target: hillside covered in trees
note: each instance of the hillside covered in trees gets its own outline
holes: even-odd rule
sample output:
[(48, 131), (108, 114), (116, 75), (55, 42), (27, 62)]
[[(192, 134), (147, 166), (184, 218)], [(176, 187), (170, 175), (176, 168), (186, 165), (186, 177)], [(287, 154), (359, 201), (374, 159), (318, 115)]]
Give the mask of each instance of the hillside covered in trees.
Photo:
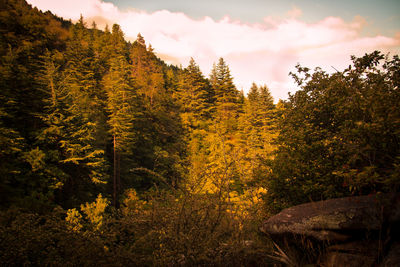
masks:
[(228, 64), (221, 58), (214, 64), (210, 76), (206, 78), (193, 58), (186, 68), (169, 65), (159, 59), (140, 34), (135, 42), (127, 42), (119, 26), (115, 24), (100, 31), (95, 24), (87, 25), (84, 18), (74, 23), (33, 8), (23, 0), (0, 0), (0, 261), (6, 265), (108, 265), (114, 266), (151, 265), (248, 265), (263, 266), (274, 262), (265, 255), (273, 251), (272, 242), (257, 231), (261, 220), (287, 207), (306, 202), (336, 197), (384, 192), (398, 192), (400, 183), (400, 59), (375, 52), (360, 58), (352, 57), (353, 63), (348, 69), (330, 75), (321, 69), (311, 70), (298, 65), (298, 73), (292, 75), (302, 89), (276, 105), (266, 85), (253, 85), (246, 96), (235, 88)]

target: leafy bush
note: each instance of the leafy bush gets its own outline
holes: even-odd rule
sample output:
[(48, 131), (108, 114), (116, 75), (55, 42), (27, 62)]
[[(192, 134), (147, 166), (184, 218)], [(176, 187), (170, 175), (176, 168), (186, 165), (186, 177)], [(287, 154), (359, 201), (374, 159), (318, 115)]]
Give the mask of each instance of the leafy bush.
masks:
[(1, 212), (0, 217), (0, 262), (5, 266), (29, 266), (33, 265), (40, 266), (81, 266), (106, 265), (111, 263), (110, 254), (105, 251), (102, 241), (96, 235), (84, 235), (78, 232), (70, 231), (67, 224), (64, 219), (64, 211), (60, 210), (56, 210), (48, 215), (40, 215), (28, 213), (24, 213), (18, 210), (11, 209), (5, 212)]
[[(0, 230), (0, 261), (6, 265), (47, 265), (62, 266), (68, 265), (90, 266), (94, 265), (117, 266), (195, 266), (200, 265), (223, 266), (265, 266), (272, 261), (267, 257), (272, 248), (269, 239), (259, 233), (258, 226), (261, 218), (257, 212), (233, 212), (233, 204), (215, 194), (192, 194), (178, 190), (153, 191), (139, 198), (134, 190), (130, 189), (126, 193), (121, 209), (106, 211), (103, 204), (108, 201), (100, 196), (95, 202), (82, 205), (81, 212), (75, 209), (65, 211), (59, 208), (46, 215), (33, 214), (12, 209), (1, 213)], [(101, 210), (95, 217), (92, 212)]]

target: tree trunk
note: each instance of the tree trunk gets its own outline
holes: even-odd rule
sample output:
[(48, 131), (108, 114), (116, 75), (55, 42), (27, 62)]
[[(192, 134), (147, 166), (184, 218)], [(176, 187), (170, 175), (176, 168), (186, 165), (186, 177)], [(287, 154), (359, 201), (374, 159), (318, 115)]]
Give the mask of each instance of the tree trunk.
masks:
[(115, 208), (117, 208), (118, 204), (117, 206), (117, 154), (116, 141), (116, 137), (114, 133), (113, 138), (113, 166), (114, 164), (113, 173), (113, 203)]
[(120, 178), (121, 169), (120, 164), (121, 166), (121, 153), (118, 153), (117, 156), (117, 194), (118, 196), (121, 192), (121, 176)]

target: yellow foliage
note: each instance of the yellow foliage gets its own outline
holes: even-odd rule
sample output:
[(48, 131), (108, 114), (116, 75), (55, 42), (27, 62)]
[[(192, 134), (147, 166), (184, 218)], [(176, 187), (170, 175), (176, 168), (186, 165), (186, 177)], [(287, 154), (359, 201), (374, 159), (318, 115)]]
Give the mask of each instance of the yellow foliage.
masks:
[(81, 211), (86, 214), (87, 219), (91, 222), (95, 229), (99, 230), (103, 222), (103, 217), (105, 210), (109, 204), (109, 201), (105, 198), (103, 198), (101, 194), (99, 194), (95, 202), (89, 203), (84, 204), (86, 205), (81, 205)]
[(142, 200), (137, 196), (137, 192), (132, 188), (125, 190), (124, 196), (123, 205), (122, 211), (123, 209), (124, 214), (132, 213), (138, 213), (142, 211), (143, 212), (144, 207), (147, 203), (147, 202)]
[(253, 188), (246, 190), (241, 194), (235, 191), (230, 192), (228, 195), (228, 201), (231, 205), (230, 209), (227, 210), (227, 212), (245, 217), (249, 215), (250, 210), (254, 209), (257, 206), (262, 203), (262, 195), (267, 192), (265, 188), (259, 187), (257, 188)]
[(75, 209), (69, 209), (67, 212), (67, 216), (65, 219), (69, 224), (69, 228), (74, 231), (78, 231), (82, 229), (83, 225), (81, 224), (82, 220), (82, 216), (79, 212), (79, 211), (74, 208)]

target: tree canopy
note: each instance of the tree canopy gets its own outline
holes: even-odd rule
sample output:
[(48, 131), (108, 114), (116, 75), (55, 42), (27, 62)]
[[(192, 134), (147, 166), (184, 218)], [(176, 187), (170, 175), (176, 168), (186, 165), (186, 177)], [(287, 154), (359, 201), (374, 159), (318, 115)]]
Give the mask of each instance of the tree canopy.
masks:
[(279, 123), (280, 134), (277, 141), (279, 145), (272, 167), (272, 173), (268, 182), (270, 189), (269, 200), (277, 202), (284, 207), (313, 200), (318, 200), (342, 196), (397, 191), (399, 190), (399, 132), (400, 112), (399, 71), (399, 56), (388, 57), (377, 51), (359, 58), (352, 57), (353, 64), (343, 71), (329, 74), (318, 68), (313, 73), (307, 68), (297, 66), (298, 73), (292, 75), (302, 88), (284, 103), (284, 111)]
[(330, 74), (318, 68), (313, 71), (299, 65), (293, 77), (301, 89), (276, 105), (267, 85), (252, 84), (247, 95), (237, 90), (227, 62), (222, 57), (214, 64), (210, 76), (204, 75), (193, 57), (186, 68), (165, 64), (139, 32), (134, 43), (126, 41), (120, 26), (115, 24), (100, 31), (94, 22), (89, 29), (83, 17), (74, 23), (31, 7), (23, 0), (0, 0), (0, 261), (6, 265), (115, 265), (119, 266), (180, 265), (238, 265), (263, 266), (275, 264), (264, 256), (273, 250), (273, 242), (258, 234), (259, 223), (264, 218), (286, 207), (309, 201), (345, 196), (400, 191), (400, 130), (399, 57), (375, 52), (359, 58), (352, 56), (353, 64), (343, 71)]

